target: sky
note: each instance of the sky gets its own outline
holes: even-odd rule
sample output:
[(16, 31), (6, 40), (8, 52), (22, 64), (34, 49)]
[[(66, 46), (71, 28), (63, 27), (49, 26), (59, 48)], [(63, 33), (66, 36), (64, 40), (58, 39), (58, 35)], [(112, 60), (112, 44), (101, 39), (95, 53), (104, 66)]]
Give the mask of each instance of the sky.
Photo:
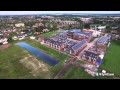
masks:
[(72, 14), (76, 13), (85, 14), (120, 14), (120, 11), (0, 11), (0, 15), (19, 15), (32, 14), (64, 14), (62, 13), (67, 14)]

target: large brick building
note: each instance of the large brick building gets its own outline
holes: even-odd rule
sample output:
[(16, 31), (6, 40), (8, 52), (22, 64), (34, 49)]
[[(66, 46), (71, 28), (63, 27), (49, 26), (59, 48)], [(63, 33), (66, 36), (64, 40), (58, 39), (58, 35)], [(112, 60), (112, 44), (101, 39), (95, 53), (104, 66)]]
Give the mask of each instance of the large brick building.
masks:
[(92, 38), (92, 33), (90, 32), (80, 32), (82, 31), (78, 29), (74, 29), (69, 31), (68, 30), (68, 35), (71, 35), (73, 39), (80, 40), (80, 41), (86, 39), (89, 43)]
[(87, 46), (87, 40), (83, 39), (85, 40), (83, 40), (76, 44), (71, 47), (65, 48), (64, 47), (64, 51), (72, 55), (76, 55)]
[(80, 41), (86, 39), (89, 43), (92, 38), (92, 33), (78, 32), (80, 33), (74, 33), (73, 35), (73, 39), (80, 40)]

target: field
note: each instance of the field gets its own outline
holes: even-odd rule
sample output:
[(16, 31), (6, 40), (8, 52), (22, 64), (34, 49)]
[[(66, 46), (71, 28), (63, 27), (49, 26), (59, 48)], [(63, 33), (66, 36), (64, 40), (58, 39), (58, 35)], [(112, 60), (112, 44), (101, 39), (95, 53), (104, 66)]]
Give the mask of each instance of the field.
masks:
[(114, 73), (115, 74), (115, 78), (120, 78), (120, 40), (113, 40), (105, 55), (104, 59), (102, 63), (101, 68), (106, 70), (107, 72)]
[(104, 76), (99, 77), (101, 76), (95, 77), (93, 77), (86, 72), (85, 72), (83, 68), (79, 68), (74, 66), (71, 66), (65, 74), (65, 75), (60, 78), (63, 79), (108, 79), (108, 77), (102, 77)]
[(55, 33), (56, 35), (56, 31), (51, 31), (49, 32), (43, 33), (39, 35), (35, 35), (38, 37), (40, 36), (48, 38), (54, 35)]
[(48, 54), (52, 57), (60, 61), (59, 62), (57, 65), (53, 66), (51, 66), (45, 63), (41, 60), (40, 60), (33, 55), (28, 52), (22, 48), (18, 46), (14, 45), (14, 44), (18, 42), (18, 41), (11, 43), (11, 46), (8, 48), (4, 50), (0, 51), (0, 78), (10, 78), (12, 79), (17, 78), (19, 79), (24, 78), (22, 79), (26, 78), (28, 79), (30, 78), (34, 79), (35, 78), (54, 78), (54, 77), (59, 71), (62, 67), (63, 66), (63, 62), (67, 57), (68, 59), (68, 56), (58, 52), (58, 51), (52, 49), (43, 45), (41, 45), (41, 44), (29, 39), (25, 39), (27, 40), (22, 40), (33, 46)]
[(21, 48), (14, 46), (13, 46), (9, 47), (9, 48), (5, 50), (0, 52), (0, 78), (35, 78), (31, 75), (33, 74), (28, 73), (31, 71), (27, 69), (21, 64), (20, 64), (19, 60), (23, 58), (24, 56), (25, 58), (25, 53), (24, 52)]
[(41, 44), (29, 39), (28, 38), (25, 42), (39, 49), (45, 53), (49, 55), (59, 61), (59, 63), (54, 66), (50, 66), (50, 69), (53, 75), (52, 76), (53, 79), (54, 77), (60, 70), (61, 68), (62, 70), (64, 60), (68, 58), (69, 58), (69, 56), (59, 52), (53, 49), (46, 46), (42, 45)]
[[(64, 60), (68, 58), (69, 58), (69, 56), (59, 52), (53, 49), (46, 46), (42, 45), (39, 43), (29, 39), (27, 39), (23, 40), (23, 41), (40, 50), (46, 53), (52, 57), (58, 60), (60, 62), (54, 66), (51, 66), (45, 63), (41, 60), (40, 60), (33, 55), (28, 52), (22, 48), (14, 45), (17, 41), (10, 44), (9, 48), (5, 48), (4, 50), (0, 51), (0, 78), (12, 78), (10, 79), (19, 78), (17, 79), (25, 78), (29, 79), (30, 78), (34, 79), (35, 78), (54, 78), (58, 72), (62, 69)], [(93, 77), (86, 72), (85, 72), (83, 68), (79, 68), (74, 66), (71, 66), (67, 71), (61, 78), (62, 79), (107, 79), (116, 78), (120, 78), (120, 64), (119, 66), (120, 58), (120, 53), (119, 55), (120, 49), (120, 41), (113, 40), (105, 55), (104, 59), (101, 66), (100, 65), (100, 70), (106, 69), (105, 70), (109, 73), (113, 73), (116, 75), (113, 77), (104, 77), (106, 76)], [(80, 63), (85, 63), (82, 61), (77, 61)]]

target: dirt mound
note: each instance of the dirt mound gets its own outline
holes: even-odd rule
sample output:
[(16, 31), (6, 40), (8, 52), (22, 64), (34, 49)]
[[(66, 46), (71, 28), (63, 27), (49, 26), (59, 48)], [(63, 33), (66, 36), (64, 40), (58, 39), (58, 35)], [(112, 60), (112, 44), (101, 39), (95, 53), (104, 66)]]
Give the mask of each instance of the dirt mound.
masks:
[(32, 75), (36, 77), (40, 75), (41, 73), (44, 74), (49, 72), (47, 65), (46, 65), (41, 61), (38, 60), (33, 56), (29, 54), (28, 53), (28, 57), (26, 57), (20, 60), (21, 63), (27, 68), (31, 70), (30, 74), (31, 73), (34, 74)]

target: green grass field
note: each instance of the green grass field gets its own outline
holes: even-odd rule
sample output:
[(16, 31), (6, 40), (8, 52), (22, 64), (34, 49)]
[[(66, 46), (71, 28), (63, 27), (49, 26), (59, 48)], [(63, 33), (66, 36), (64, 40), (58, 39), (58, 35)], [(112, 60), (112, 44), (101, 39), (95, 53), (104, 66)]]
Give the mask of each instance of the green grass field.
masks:
[(2, 79), (7, 78), (13, 78), (11, 79), (16, 78), (35, 78), (31, 75), (33, 74), (28, 73), (31, 71), (27, 69), (18, 61), (21, 59), (25, 57), (26, 55), (26, 54), (23, 49), (20, 48), (16, 46), (12, 46), (10, 47), (9, 48), (5, 50), (0, 52), (0, 78), (4, 78)]
[(120, 78), (120, 40), (115, 41), (117, 40), (113, 40), (111, 44), (106, 53), (102, 63), (101, 68), (106, 70), (108, 72), (116, 74), (115, 75), (115, 77)]
[(38, 37), (40, 36), (48, 38), (54, 35), (55, 33), (56, 35), (56, 31), (51, 31), (49, 32), (43, 33), (39, 35), (35, 35)]
[(84, 70), (83, 68), (79, 68), (74, 66), (71, 66), (67, 71), (61, 78), (62, 79), (109, 79), (111, 77), (100, 76), (94, 77), (89, 74), (85, 71)]

